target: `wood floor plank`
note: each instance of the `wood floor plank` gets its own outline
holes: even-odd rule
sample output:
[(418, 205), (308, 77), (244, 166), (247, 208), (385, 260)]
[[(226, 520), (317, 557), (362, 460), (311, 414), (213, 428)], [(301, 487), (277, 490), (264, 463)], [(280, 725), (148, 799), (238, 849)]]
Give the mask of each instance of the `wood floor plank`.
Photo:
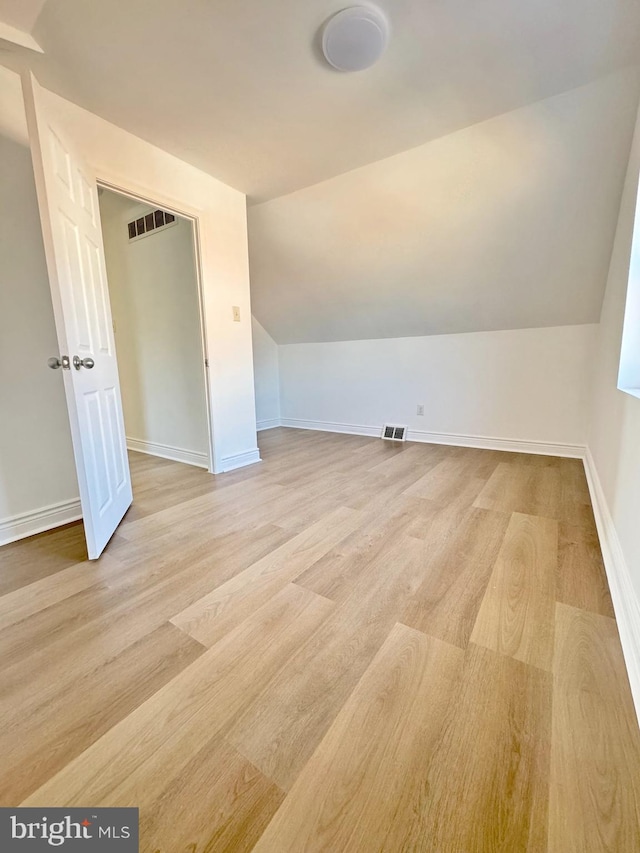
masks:
[(186, 501), (209, 494), (217, 489), (218, 485), (209, 478), (201, 477), (202, 470), (191, 466), (187, 472), (181, 471), (181, 464), (162, 459), (162, 464), (154, 465), (153, 460), (148, 464), (140, 461), (141, 453), (129, 452), (130, 466), (136, 470), (138, 486), (136, 499), (125, 515), (124, 526)]
[(385, 559), (385, 553), (391, 558), (397, 546), (397, 537), (404, 538), (409, 527), (414, 527), (416, 518), (423, 511), (423, 502), (418, 499), (400, 495), (391, 508), (387, 507), (379, 512), (368, 513), (360, 526), (295, 578), (295, 582), (336, 602), (344, 601), (363, 575), (370, 571), (372, 563)]
[(204, 647), (170, 624), (165, 623), (111, 660), (59, 690), (55, 695), (19, 717), (14, 724), (5, 728), (0, 734), (0, 804), (7, 805), (18, 803), (47, 781), (178, 674), (205, 651)]
[(615, 623), (613, 619), (558, 603), (554, 663), (553, 724), (550, 780), (549, 853), (576, 853), (589, 850), (631, 853), (640, 849), (640, 736)]
[(614, 611), (596, 529), (587, 529), (583, 526), (571, 525), (562, 522), (559, 527), (559, 544), (558, 567), (556, 578), (556, 596), (558, 601), (569, 605), (598, 613), (614, 618)]
[(397, 623), (338, 716), (300, 775), (268, 828), (254, 849), (256, 853), (293, 853), (297, 851), (348, 851), (352, 853), (376, 853), (405, 849), (399, 845), (404, 833), (408, 801), (424, 787), (427, 769), (461, 670), (463, 653), (455, 648)]
[(438, 445), (419, 446), (411, 443), (393, 447), (387, 447), (383, 460), (371, 465), (369, 469), (372, 473), (381, 474), (392, 477), (397, 477), (408, 471), (413, 472), (418, 471), (418, 476), (428, 471), (449, 454), (449, 448)]
[(344, 507), (340, 507), (306, 530), (232, 578), (172, 618), (174, 624), (207, 646), (211, 646), (290, 581), (352, 531), (357, 525), (361, 517), (358, 512)]
[(586, 531), (596, 532), (594, 516), (583, 461), (579, 459), (562, 458), (557, 460), (560, 474), (560, 492), (561, 520), (570, 525), (583, 527)]
[(485, 485), (488, 477), (479, 476), (477, 472), (477, 464), (467, 458), (458, 458), (453, 455), (441, 461), (419, 479), (407, 490), (406, 494), (429, 499), (444, 503), (449, 503), (458, 498), (463, 491), (468, 497), (469, 505), (475, 500)]
[[(172, 585), (178, 579), (182, 578), (184, 583), (196, 576), (201, 576), (205, 589), (215, 588), (294, 537), (294, 533), (271, 523), (238, 530), (231, 530), (221, 533), (213, 529), (204, 534), (196, 528), (187, 542), (174, 545), (163, 540), (160, 544), (155, 540), (131, 544), (113, 552), (126, 573), (126, 578), (119, 572), (105, 578), (106, 584), (130, 595), (137, 595), (154, 586)], [(177, 602), (172, 614), (183, 607)], [(202, 595), (196, 595), (194, 601)]]
[(16, 589), (0, 597), (0, 628), (5, 629), (57, 603), (104, 581), (110, 573), (108, 568), (110, 559), (106, 554), (100, 561), (84, 561)]
[(113, 593), (105, 584), (101, 583), (75, 593), (33, 614), (30, 619), (19, 622), (0, 631), (0, 670), (13, 670), (14, 676), (17, 668), (25, 661), (41, 653), (45, 653), (58, 639), (66, 637), (71, 631), (89, 623), (102, 613), (108, 609), (113, 600)]
[(551, 519), (514, 513), (511, 518), (471, 635), (471, 641), (527, 663), (551, 671), (555, 613), (555, 581), (557, 566), (558, 524)]
[[(524, 465), (528, 467), (534, 467), (543, 468), (550, 467), (559, 468), (565, 460), (563, 458), (555, 456), (551, 456), (539, 454), (531, 454), (520, 452), (500, 452), (500, 461), (509, 464)], [(573, 463), (581, 464), (581, 460), (575, 459), (566, 460)]]
[(3, 546), (1, 554), (0, 596), (10, 592), (87, 560), (87, 552), (83, 525), (80, 521), (33, 537)]
[(536, 457), (528, 457), (525, 462), (508, 461), (500, 462), (473, 504), (475, 507), (510, 513), (514, 512), (548, 517), (573, 525), (582, 525), (588, 529), (593, 529), (593, 515), (588, 495), (585, 500), (586, 481), (581, 461), (573, 459), (559, 459), (553, 464), (535, 464)]
[(417, 515), (414, 523), (408, 530), (409, 535), (430, 541), (433, 548), (439, 547), (451, 537), (460, 526), (464, 525), (473, 506), (473, 502), (477, 494), (477, 481), (473, 479), (458, 490), (452, 492), (450, 500), (443, 502), (421, 497), (422, 505), (421, 513)]
[(292, 584), (283, 589), (266, 604), (212, 648), (207, 651), (25, 800), (22, 805), (77, 805), (90, 802), (94, 805), (137, 805), (144, 810), (160, 794), (169, 780), (178, 775), (199, 750), (224, 731), (225, 726), (266, 686), (309, 634), (313, 633), (333, 609), (333, 603)]
[(290, 788), (387, 636), (422, 577), (422, 542), (400, 536), (395, 541), (395, 552), (385, 551), (370, 563), (368, 574), (362, 576), (347, 598), (297, 652), (282, 670), (237, 720), (228, 736), (231, 743), (269, 778), (286, 790)]
[[(347, 436), (344, 442), (334, 443), (330, 435), (326, 434), (321, 437), (316, 436), (310, 439), (311, 446), (324, 458), (323, 470), (325, 475), (332, 477), (343, 472), (351, 466), (357, 467), (367, 463), (366, 457), (355, 456), (355, 452), (363, 446), (362, 436)], [(283, 485), (298, 488), (309, 484), (309, 475), (314, 473), (317, 464), (314, 459), (314, 455), (308, 452), (309, 448), (309, 443), (304, 452), (299, 458), (298, 464), (288, 465), (279, 465), (276, 473), (277, 481)]]
[(463, 516), (449, 513), (448, 509), (434, 516), (430, 529), (431, 535), (425, 535), (424, 543), (425, 557), (425, 574), (423, 582), (409, 601), (401, 617), (403, 623), (461, 648), (466, 648), (474, 628), (482, 601), (507, 530), (508, 519), (506, 515), (470, 507)]
[(432, 757), (424, 786), (416, 793), (412, 808), (405, 810), (404, 834), (387, 850), (453, 853), (537, 853), (546, 849), (548, 811), (548, 782), (551, 716), (551, 674), (471, 643), (465, 653), (459, 693), (454, 700), (440, 740)]
[(280, 500), (271, 507), (272, 514), (268, 517), (276, 524), (299, 533), (304, 531), (330, 513), (337, 507), (346, 506), (342, 499), (343, 492), (349, 494), (353, 487), (352, 482), (345, 474), (338, 472), (333, 472), (324, 477), (321, 486), (316, 482), (301, 485), (294, 489), (289, 489), (287, 499)]
[(475, 507), (511, 513), (515, 512), (523, 514), (538, 515), (559, 519), (561, 495), (561, 478), (557, 466), (538, 466), (503, 462), (498, 465), (474, 503)]
[(252, 850), (285, 796), (284, 792), (270, 782), (252, 765), (221, 739), (214, 739), (197, 752), (180, 774), (173, 778), (143, 814), (140, 823), (141, 853), (201, 853), (248, 853)]
[[(181, 501), (175, 506), (168, 507), (133, 521), (119, 530), (121, 536), (129, 542), (146, 541), (160, 537), (173, 544), (177, 543), (182, 539), (187, 539), (198, 526), (203, 527), (206, 522), (210, 532), (213, 523), (221, 529), (229, 530), (229, 522), (238, 517), (242, 518), (262, 506), (271, 504), (287, 494), (285, 487), (275, 483), (261, 482), (253, 485), (248, 482), (241, 482), (226, 489)], [(252, 516), (255, 524), (256, 517)]]
[(357, 480), (353, 483), (349, 494), (342, 494), (343, 504), (362, 511), (370, 515), (380, 515), (408, 497), (404, 492), (420, 478), (423, 469), (411, 465), (406, 467), (395, 476), (369, 471), (358, 476)]
[(211, 547), (196, 557), (192, 552), (169, 556), (167, 568), (176, 571), (154, 578), (157, 563), (153, 558), (149, 567), (144, 561), (145, 574), (140, 585), (132, 578), (133, 587), (127, 584), (128, 577), (115, 586), (110, 608), (98, 607), (98, 615), (76, 629), (72, 627), (48, 645), (38, 648), (28, 659), (18, 661), (3, 671), (0, 698), (0, 727), (5, 727), (51, 696), (55, 696), (60, 688), (114, 657), (171, 618), (175, 613), (202, 597), (206, 591), (243, 568), (244, 564), (271, 552), (290, 533), (274, 527), (269, 529), (267, 537), (261, 530), (238, 535), (229, 544), (230, 550), (219, 548), (211, 554)]

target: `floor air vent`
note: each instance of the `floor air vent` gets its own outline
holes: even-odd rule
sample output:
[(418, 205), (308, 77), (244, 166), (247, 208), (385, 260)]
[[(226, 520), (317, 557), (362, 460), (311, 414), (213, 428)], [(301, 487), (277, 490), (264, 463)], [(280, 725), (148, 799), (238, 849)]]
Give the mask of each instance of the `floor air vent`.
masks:
[(386, 425), (383, 427), (382, 438), (386, 440), (402, 441), (406, 441), (406, 432), (407, 428), (406, 426), (390, 425)]

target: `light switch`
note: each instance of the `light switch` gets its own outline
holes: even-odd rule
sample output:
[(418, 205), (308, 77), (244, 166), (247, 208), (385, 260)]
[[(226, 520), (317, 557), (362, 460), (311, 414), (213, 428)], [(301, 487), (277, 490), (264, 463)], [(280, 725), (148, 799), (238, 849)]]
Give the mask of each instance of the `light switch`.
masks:
[(233, 321), (236, 322), (240, 322), (240, 310), (239, 306), (234, 306), (232, 307), (233, 315)]

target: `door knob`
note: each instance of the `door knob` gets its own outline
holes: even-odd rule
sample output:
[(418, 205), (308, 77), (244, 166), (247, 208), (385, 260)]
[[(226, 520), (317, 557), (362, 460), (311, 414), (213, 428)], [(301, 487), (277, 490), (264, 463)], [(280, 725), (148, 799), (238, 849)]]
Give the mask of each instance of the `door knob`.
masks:
[(70, 362), (69, 357), (65, 355), (59, 358), (57, 357), (52, 357), (48, 359), (47, 363), (48, 367), (55, 370), (61, 368), (66, 370), (70, 369)]
[(91, 357), (87, 357), (83, 359), (76, 355), (73, 358), (73, 365), (76, 370), (80, 370), (81, 367), (85, 367), (87, 369), (93, 369), (95, 362)]

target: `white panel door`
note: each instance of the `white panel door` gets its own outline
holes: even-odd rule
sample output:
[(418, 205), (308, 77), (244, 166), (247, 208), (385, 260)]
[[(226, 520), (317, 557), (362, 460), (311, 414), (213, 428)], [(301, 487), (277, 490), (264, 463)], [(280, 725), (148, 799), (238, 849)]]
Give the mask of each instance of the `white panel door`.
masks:
[(89, 559), (98, 558), (132, 501), (132, 494), (109, 298), (95, 178), (47, 109), (45, 94), (30, 73), (22, 78), (38, 199), (60, 354), (69, 358), (70, 365), (62, 369), (70, 422)]

